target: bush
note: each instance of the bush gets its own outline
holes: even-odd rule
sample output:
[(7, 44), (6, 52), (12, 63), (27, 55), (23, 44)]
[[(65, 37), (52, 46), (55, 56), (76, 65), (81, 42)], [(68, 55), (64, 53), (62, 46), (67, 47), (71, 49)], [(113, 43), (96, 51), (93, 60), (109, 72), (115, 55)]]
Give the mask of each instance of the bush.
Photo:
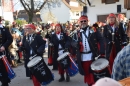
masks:
[(18, 26), (23, 26), (21, 25), (27, 24), (26, 20), (21, 20), (19, 19), (14, 21), (16, 22)]
[(10, 22), (11, 21), (5, 20), (5, 26), (8, 26)]

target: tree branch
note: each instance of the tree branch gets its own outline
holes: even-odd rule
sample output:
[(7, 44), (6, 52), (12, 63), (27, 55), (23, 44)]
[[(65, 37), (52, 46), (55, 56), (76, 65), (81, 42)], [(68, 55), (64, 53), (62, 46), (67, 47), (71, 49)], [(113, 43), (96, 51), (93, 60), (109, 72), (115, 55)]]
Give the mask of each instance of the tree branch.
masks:
[(29, 13), (29, 11), (23, 2), (25, 0), (20, 0), (21, 3), (26, 11)]
[(31, 11), (34, 11), (34, 0), (31, 0)]
[(47, 2), (49, 0), (44, 1), (43, 3), (38, 10), (39, 11), (42, 9)]
[(28, 6), (30, 5), (28, 4), (23, 0), (25, 4), (28, 8), (28, 12), (29, 11), (32, 9)]

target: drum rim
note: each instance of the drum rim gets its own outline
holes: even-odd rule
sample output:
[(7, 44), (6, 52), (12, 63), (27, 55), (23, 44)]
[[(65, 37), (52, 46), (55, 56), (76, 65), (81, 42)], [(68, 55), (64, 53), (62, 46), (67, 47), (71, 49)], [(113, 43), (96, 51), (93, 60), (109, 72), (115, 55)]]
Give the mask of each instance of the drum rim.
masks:
[[(29, 67), (29, 68), (34, 66), (42, 60), (42, 57), (41, 56), (37, 56), (35, 57), (31, 60), (28, 62), (27, 67)], [(32, 63), (34, 59), (38, 59), (38, 58), (40, 59), (36, 62), (34, 62), (36, 63), (31, 65), (31, 61)]]
[(63, 57), (62, 58), (60, 57), (61, 55), (60, 55), (57, 59), (57, 61), (63, 60), (62, 59), (66, 57), (65, 56), (66, 56), (70, 53), (68, 52), (64, 52), (62, 55), (64, 54), (67, 54)]
[(104, 58), (99, 58), (98, 60), (104, 60), (108, 63), (106, 63), (107, 65), (103, 67), (102, 68), (102, 69), (93, 68), (93, 65), (97, 60), (96, 61), (92, 62), (91, 67), (92, 70), (95, 71), (99, 71), (103, 69), (104, 69), (109, 66), (109, 61)]

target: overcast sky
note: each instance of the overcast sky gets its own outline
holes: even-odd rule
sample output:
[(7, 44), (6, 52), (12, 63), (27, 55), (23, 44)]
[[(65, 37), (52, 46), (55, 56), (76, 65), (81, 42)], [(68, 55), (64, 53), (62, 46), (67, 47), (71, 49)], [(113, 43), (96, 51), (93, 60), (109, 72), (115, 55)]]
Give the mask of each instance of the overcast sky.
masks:
[(14, 6), (14, 11), (19, 10), (23, 10), (23, 8), (21, 4), (20, 5), (20, 0), (13, 0)]

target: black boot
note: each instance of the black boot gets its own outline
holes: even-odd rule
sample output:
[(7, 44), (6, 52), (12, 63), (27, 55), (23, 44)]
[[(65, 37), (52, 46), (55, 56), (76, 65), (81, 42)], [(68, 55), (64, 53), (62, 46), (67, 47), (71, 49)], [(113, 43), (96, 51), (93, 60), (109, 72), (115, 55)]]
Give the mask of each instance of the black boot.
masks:
[(2, 83), (2, 85), (0, 86), (9, 86), (8, 83)]
[(70, 77), (68, 73), (66, 73), (66, 82), (69, 82), (70, 81)]
[(65, 74), (61, 74), (61, 79), (60, 77), (59, 82), (61, 82), (65, 80), (64, 75)]

